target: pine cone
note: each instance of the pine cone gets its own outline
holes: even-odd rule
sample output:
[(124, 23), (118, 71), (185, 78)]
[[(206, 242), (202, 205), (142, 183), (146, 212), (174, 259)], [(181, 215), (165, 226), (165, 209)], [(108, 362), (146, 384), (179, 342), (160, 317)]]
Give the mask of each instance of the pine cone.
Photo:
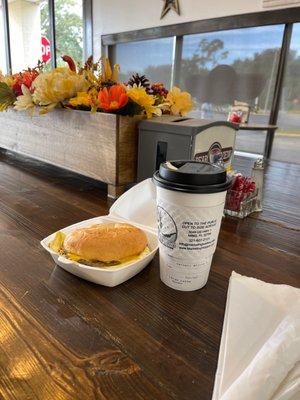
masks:
[(133, 75), (132, 76), (129, 80), (127, 84), (132, 87), (135, 85), (139, 87), (139, 86), (142, 87), (146, 88), (146, 90), (148, 90), (150, 86), (150, 82), (149, 81), (146, 77), (145, 75), (141, 75), (141, 76), (137, 73)]

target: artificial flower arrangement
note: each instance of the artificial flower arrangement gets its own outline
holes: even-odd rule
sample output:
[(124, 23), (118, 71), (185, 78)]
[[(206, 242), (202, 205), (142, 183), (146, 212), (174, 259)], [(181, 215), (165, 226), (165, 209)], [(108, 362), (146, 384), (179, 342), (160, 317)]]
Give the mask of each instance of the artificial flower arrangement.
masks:
[(48, 72), (44, 70), (44, 64), (39, 62), (36, 68), (26, 70), (17, 74), (4, 76), (0, 72), (0, 112), (12, 107), (19, 111), (28, 110), (32, 112), (38, 108), (41, 115), (57, 107), (62, 107), (97, 112), (113, 113), (126, 116), (142, 115), (150, 118), (154, 115), (168, 114), (184, 116), (192, 109), (193, 105), (191, 95), (174, 86), (169, 92), (162, 83), (151, 84), (147, 78), (138, 74), (133, 75), (131, 79), (125, 83), (119, 82), (119, 65), (114, 65), (113, 70), (107, 58), (94, 64), (91, 56), (82, 67), (77, 67), (71, 57), (64, 55), (63, 60), (67, 63), (67, 67), (59, 67)]

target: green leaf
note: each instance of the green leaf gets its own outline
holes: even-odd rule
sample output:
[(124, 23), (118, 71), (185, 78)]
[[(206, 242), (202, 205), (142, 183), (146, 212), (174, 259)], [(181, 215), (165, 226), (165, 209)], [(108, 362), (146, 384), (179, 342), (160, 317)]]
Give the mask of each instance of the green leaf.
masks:
[(6, 83), (2, 82), (0, 82), (0, 111), (3, 111), (7, 109), (8, 107), (13, 105), (16, 100), (16, 97), (13, 91)]

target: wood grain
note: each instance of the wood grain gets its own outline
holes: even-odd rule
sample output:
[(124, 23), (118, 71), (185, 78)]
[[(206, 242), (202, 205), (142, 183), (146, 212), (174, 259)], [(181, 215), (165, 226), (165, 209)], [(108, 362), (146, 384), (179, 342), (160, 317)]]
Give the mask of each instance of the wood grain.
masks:
[(37, 114), (31, 117), (26, 113), (11, 111), (0, 114), (1, 129), (0, 134), (0, 147), (5, 148), (66, 169), (98, 180), (111, 185), (124, 185), (134, 182), (136, 177), (137, 141), (137, 132), (136, 123), (141, 117), (134, 118), (117, 116), (112, 114), (100, 113), (91, 114), (83, 111), (72, 111), (64, 109), (57, 110), (42, 116)]
[[(0, 158), (0, 398), (4, 400), (102, 399), (113, 400), (180, 400), (211, 400), (229, 278), (232, 270), (270, 282), (300, 286), (299, 218), (300, 194), (296, 187), (300, 166), (272, 162), (266, 167), (265, 208), (262, 214), (253, 215), (245, 220), (226, 218), (223, 222), (208, 284), (200, 291), (183, 293), (167, 288), (159, 279), (158, 257), (143, 271), (134, 278), (115, 288), (107, 288), (89, 283), (69, 274), (56, 266), (39, 244), (43, 237), (71, 223), (107, 213), (112, 203), (107, 200), (103, 187), (97, 182), (24, 157), (4, 152)], [(237, 157), (234, 164), (249, 174), (251, 162)]]
[(138, 129), (137, 124), (141, 119), (140, 115), (134, 117), (123, 117), (118, 119), (118, 133), (119, 131), (118, 140), (118, 144), (117, 148), (119, 152), (118, 155), (118, 163), (117, 167), (118, 173), (117, 184), (126, 184), (130, 182), (136, 182), (137, 170), (137, 159), (138, 137)]

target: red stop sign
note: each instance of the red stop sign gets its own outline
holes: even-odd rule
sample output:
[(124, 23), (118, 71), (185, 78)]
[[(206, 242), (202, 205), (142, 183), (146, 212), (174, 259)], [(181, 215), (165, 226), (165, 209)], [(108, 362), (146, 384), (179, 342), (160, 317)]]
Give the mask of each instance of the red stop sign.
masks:
[(48, 62), (51, 58), (51, 49), (50, 42), (48, 38), (44, 36), (42, 36), (41, 39), (41, 43), (42, 57), (42, 61), (44, 62)]

